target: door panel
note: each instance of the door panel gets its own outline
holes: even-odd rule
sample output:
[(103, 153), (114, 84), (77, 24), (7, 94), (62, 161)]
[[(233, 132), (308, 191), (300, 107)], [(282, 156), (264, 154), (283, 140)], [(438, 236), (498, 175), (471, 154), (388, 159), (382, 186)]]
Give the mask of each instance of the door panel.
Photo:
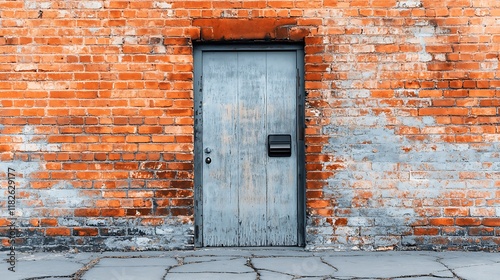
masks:
[(239, 153), (239, 176), (240, 180), (239, 191), (239, 246), (258, 246), (266, 244), (266, 173), (266, 110), (266, 63), (266, 52), (238, 52), (238, 103), (239, 123), (238, 134), (240, 138), (238, 149)]
[(238, 152), (238, 111), (234, 104), (238, 104), (237, 85), (234, 81), (238, 77), (237, 53), (230, 53), (210, 52), (203, 56), (203, 76), (208, 82), (203, 85), (204, 96), (203, 105), (203, 150), (210, 149), (211, 153), (204, 153), (203, 158), (210, 157), (212, 163), (203, 165), (203, 205), (212, 206), (204, 208), (203, 213), (204, 242), (213, 246), (238, 246), (238, 218), (238, 205), (239, 171), (234, 167), (238, 165), (238, 160), (236, 156)]
[[(198, 68), (201, 72), (200, 87), (202, 115), (201, 120), (202, 129), (201, 142), (202, 147), (196, 149), (202, 176), (201, 187), (202, 195), (202, 245), (207, 246), (278, 246), (298, 244), (298, 216), (297, 115), (297, 52), (293, 50), (286, 50), (246, 51), (203, 51), (199, 58), (202, 64)], [(292, 138), (292, 157), (269, 157), (267, 153), (267, 138), (268, 134), (290, 134)], [(212, 159), (209, 163), (204, 161), (208, 158)]]
[[(268, 194), (267, 207), (269, 245), (293, 244), (297, 242), (297, 145), (296, 141), (292, 141), (292, 153), (291, 158), (267, 157), (267, 190)], [(295, 54), (291, 52), (280, 52), (278, 53), (267, 53), (267, 130), (268, 134), (280, 134), (282, 133), (291, 134), (292, 139), (296, 139), (296, 127), (297, 123), (296, 114), (297, 110), (296, 105), (296, 94), (290, 94), (296, 92), (297, 82), (295, 78), (297, 75), (297, 70), (295, 58)]]

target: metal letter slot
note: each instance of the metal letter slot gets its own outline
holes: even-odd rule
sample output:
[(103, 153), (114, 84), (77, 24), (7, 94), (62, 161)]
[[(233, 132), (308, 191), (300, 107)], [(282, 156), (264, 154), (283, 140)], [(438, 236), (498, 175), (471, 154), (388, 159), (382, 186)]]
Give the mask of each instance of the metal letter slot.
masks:
[(268, 135), (268, 156), (271, 157), (290, 157), (291, 155), (292, 144), (291, 139), (291, 135), (285, 134), (275, 134), (271, 135)]

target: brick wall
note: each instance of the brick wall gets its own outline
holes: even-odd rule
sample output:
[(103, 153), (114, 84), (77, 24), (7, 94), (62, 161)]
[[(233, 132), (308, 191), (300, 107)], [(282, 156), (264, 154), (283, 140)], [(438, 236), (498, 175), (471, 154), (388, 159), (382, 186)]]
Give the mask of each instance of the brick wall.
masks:
[(500, 241), (500, 72), (498, 68), (500, 48), (500, 2), (493, 0), (349, 0), (241, 1), (102, 1), (46, 0), (0, 1), (0, 171), (2, 182), (0, 222), (3, 247), (9, 247), (6, 172), (9, 167), (17, 170), (17, 248), (45, 250), (76, 248), (83, 250), (114, 249), (156, 249), (189, 248), (193, 246), (193, 68), (192, 43), (199, 41), (244, 40), (293, 41), (304, 42), (306, 91), (307, 248), (364, 249), (481, 249), (498, 250)]

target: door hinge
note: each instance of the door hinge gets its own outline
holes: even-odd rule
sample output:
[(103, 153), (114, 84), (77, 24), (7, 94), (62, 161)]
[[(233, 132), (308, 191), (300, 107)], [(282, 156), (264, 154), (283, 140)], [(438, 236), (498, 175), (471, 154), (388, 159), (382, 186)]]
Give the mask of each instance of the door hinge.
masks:
[(199, 226), (197, 225), (195, 225), (195, 239), (198, 239), (199, 235)]
[(203, 88), (203, 84), (202, 79), (203, 81), (203, 77), (201, 74), (199, 82), (199, 91), (202, 92)]

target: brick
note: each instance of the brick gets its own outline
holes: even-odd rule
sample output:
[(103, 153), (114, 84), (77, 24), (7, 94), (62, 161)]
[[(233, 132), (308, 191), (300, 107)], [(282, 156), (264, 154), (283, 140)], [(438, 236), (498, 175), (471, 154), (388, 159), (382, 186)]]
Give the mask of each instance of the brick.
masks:
[(104, 208), (106, 209), (101, 209), (101, 216), (106, 217), (118, 217), (125, 216), (125, 210), (123, 209), (118, 209), (108, 208)]
[(488, 227), (473, 227), (469, 228), (468, 234), (472, 236), (490, 236), (494, 235), (494, 228)]
[(467, 232), (463, 227), (444, 227), (441, 229), (442, 235), (447, 236), (465, 236)]
[(460, 208), (448, 207), (450, 208), (445, 208), (443, 211), (446, 216), (468, 216), (469, 212), (470, 211), (466, 208)]
[(11, 221), (7, 220), (9, 219), (2, 219), (4, 218), (0, 219), (0, 226), (5, 227), (5, 226), (9, 226), (11, 225)]
[(312, 200), (307, 203), (307, 205), (308, 207), (313, 208), (322, 208), (326, 207), (330, 205), (329, 201), (325, 200)]
[(422, 90), (419, 92), (419, 96), (422, 97), (439, 97), (443, 96), (443, 92), (440, 90)]
[(75, 209), (74, 214), (75, 216), (88, 217), (98, 217), (100, 214), (100, 210), (98, 209)]
[(430, 225), (437, 226), (449, 226), (454, 225), (454, 219), (452, 218), (431, 218), (430, 220), (429, 218)]
[(443, 97), (467, 97), (469, 96), (469, 92), (466, 90), (457, 89), (455, 90), (445, 90), (443, 95), (445, 96)]
[(469, 96), (472, 97), (491, 97), (495, 96), (496, 92), (495, 90), (469, 90)]
[(468, 113), (468, 109), (466, 108), (421, 108), (423, 109), (419, 109), (419, 115), (425, 116), (440, 115), (467, 115)]
[(73, 229), (73, 235), (78, 236), (97, 236), (98, 234), (98, 229), (96, 228), (84, 228), (76, 227), (74, 228)]
[(483, 225), (486, 226), (495, 227), (499, 227), (500, 225), (500, 218), (484, 218), (482, 222)]
[(141, 220), (141, 224), (145, 226), (159, 226), (163, 224), (164, 223), (163, 219), (157, 218), (146, 218)]
[(438, 235), (439, 233), (439, 228), (431, 227), (415, 227), (414, 230), (414, 235), (418, 236), (421, 235)]
[(45, 218), (46, 219), (41, 219), (40, 222), (40, 226), (46, 226), (53, 227), (58, 225), (58, 223), (57, 219), (53, 219)]
[(427, 52), (432, 53), (436, 52), (437, 53), (444, 53), (451, 52), (453, 51), (450, 45), (433, 45), (431, 46), (427, 46), (426, 49)]
[(481, 220), (478, 218), (459, 217), (458, 217), (456, 219), (456, 225), (461, 226), (476, 226), (481, 225)]
[(72, 231), (68, 228), (60, 227), (56, 228), (48, 228), (45, 230), (45, 234), (48, 236), (69, 236), (71, 232)]
[(372, 90), (372, 97), (377, 98), (390, 98), (394, 96), (394, 92), (390, 90)]

